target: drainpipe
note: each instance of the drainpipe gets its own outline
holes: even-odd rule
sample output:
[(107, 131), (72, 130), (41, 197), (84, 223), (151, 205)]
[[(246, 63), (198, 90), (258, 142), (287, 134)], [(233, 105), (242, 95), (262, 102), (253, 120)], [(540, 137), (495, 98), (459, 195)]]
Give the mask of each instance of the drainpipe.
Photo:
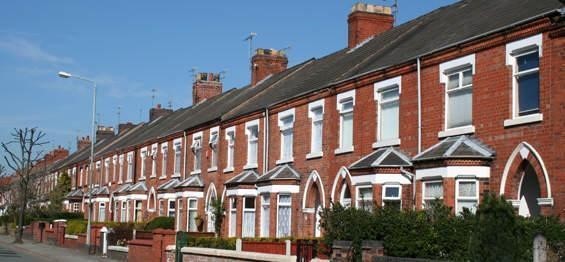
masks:
[(421, 108), (422, 110), (421, 103), (421, 64), (420, 57), (417, 57), (417, 87), (418, 117), (418, 154), (421, 153), (422, 143), (422, 123), (421, 116), (422, 118)]
[(269, 132), (269, 109), (265, 107), (264, 118), (264, 126), (263, 147), (263, 174), (265, 174), (268, 170), (268, 160), (269, 142), (268, 138)]
[(186, 160), (187, 160), (188, 149), (186, 135), (187, 135), (186, 131), (183, 131), (183, 137), (185, 146), (184, 147), (183, 165), (183, 181), (186, 177), (187, 171), (187, 164)]

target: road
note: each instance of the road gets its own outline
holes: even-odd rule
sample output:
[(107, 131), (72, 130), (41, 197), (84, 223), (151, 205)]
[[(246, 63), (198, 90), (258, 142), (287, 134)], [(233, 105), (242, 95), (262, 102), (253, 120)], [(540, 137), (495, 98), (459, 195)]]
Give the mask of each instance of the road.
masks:
[(0, 241), (0, 261), (2, 262), (6, 261), (7, 262), (39, 262), (50, 261), (38, 256), (32, 255), (21, 249), (19, 249), (12, 244), (8, 244)]

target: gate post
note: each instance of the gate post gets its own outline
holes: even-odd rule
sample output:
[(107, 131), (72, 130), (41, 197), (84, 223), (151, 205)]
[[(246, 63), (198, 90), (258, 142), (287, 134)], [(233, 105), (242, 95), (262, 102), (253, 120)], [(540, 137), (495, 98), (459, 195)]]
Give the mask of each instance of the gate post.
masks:
[(106, 258), (107, 256), (107, 246), (108, 248), (107, 236), (109, 231), (107, 227), (105, 225), (100, 231), (102, 235), (101, 234), (102, 246), (102, 257)]

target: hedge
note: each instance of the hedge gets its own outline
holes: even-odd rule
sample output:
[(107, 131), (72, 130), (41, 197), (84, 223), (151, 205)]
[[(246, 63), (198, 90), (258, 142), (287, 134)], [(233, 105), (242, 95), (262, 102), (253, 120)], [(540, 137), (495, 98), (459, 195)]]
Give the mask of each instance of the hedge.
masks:
[(82, 233), (86, 233), (87, 227), (87, 220), (79, 219), (72, 219), (74, 220), (70, 220), (67, 222), (67, 226), (65, 232), (67, 234), (74, 235)]
[(197, 247), (212, 248), (230, 250), (235, 250), (236, 248), (236, 238), (227, 238), (205, 237), (200, 237), (198, 238), (189, 238), (188, 241), (188, 246), (191, 247)]
[(163, 229), (174, 229), (174, 217), (157, 217), (152, 220), (148, 222), (145, 226), (144, 230), (149, 231), (160, 228)]
[(401, 210), (390, 208), (375, 208), (373, 212), (352, 208), (345, 208), (337, 203), (323, 211), (321, 225), (324, 231), (324, 242), (330, 248), (334, 240), (345, 240), (352, 241), (354, 260), (360, 259), (361, 244), (362, 240), (378, 240), (383, 241), (386, 256), (418, 258), (458, 261), (515, 261), (532, 260), (532, 241), (536, 234), (541, 233), (546, 237), (554, 253), (558, 256), (565, 256), (565, 225), (559, 222), (557, 218), (550, 217), (524, 218), (517, 216), (512, 206), (502, 197), (487, 195), (480, 204), (475, 215), (467, 211), (460, 215), (456, 216), (452, 214), (451, 209), (443, 205), (442, 201), (438, 201), (430, 209), (423, 211)]

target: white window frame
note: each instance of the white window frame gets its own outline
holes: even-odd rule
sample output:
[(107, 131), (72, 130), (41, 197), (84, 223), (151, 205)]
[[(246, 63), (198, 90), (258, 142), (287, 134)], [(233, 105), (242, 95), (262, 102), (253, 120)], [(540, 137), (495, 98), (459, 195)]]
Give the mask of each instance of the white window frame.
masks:
[(235, 126), (234, 126), (227, 128), (225, 131), (225, 140), (227, 141), (226, 160), (226, 166), (223, 171), (224, 173), (233, 172), (234, 168), (235, 156), (235, 139), (236, 131)]
[(362, 207), (360, 204), (360, 201), (367, 201), (370, 199), (363, 198), (362, 200), (360, 193), (362, 189), (370, 189), (371, 193), (371, 197), (372, 196), (370, 200), (371, 202), (371, 212), (374, 207), (374, 191), (372, 183), (367, 185), (362, 185), (356, 186), (356, 190), (355, 207), (359, 209), (363, 208)]
[(176, 225), (175, 229), (178, 231), (181, 231), (182, 226), (181, 225), (182, 221), (183, 207), (183, 198), (178, 198), (175, 205), (175, 217)]
[(341, 189), (340, 196), (340, 200), (339, 202), (342, 206), (347, 207), (352, 207), (354, 203), (352, 203), (353, 197), (352, 199), (351, 191), (351, 189), (349, 193), (350, 193), (349, 203), (344, 203), (346, 198), (345, 197), (345, 193), (348, 188), (347, 185), (344, 184)]
[[(235, 237), (237, 234), (237, 198), (234, 196), (229, 198), (229, 206), (228, 210), (229, 214), (228, 229), (228, 237)], [(235, 227), (232, 225), (235, 224)], [(235, 202), (235, 206), (234, 208), (234, 204)]]
[[(242, 237), (255, 237), (256, 215), (256, 202), (257, 200), (255, 196), (244, 196), (242, 200)], [(245, 213), (252, 213), (254, 214), (253, 227), (253, 234), (251, 235), (244, 235), (245, 231), (246, 223), (245, 217)], [(246, 206), (246, 202), (247, 198), (253, 198), (254, 200), (254, 206), (253, 208), (249, 208)]]
[[(109, 160), (108, 158), (104, 160), (104, 184), (108, 183), (109, 182), (109, 178), (110, 168), (109, 169), (110, 163), (110, 158)], [(57, 179), (56, 182), (54, 183), (58, 183)]]
[[(143, 205), (143, 204), (142, 200), (134, 200), (134, 215), (133, 222), (137, 223), (138, 217), (138, 211), (141, 211), (142, 213), (143, 207), (142, 209)], [(137, 204), (138, 202), (141, 203), (139, 207), (139, 210)]]
[[(355, 123), (354, 119), (355, 113), (354, 115), (355, 101), (355, 89), (349, 91), (341, 93), (337, 95), (337, 103), (336, 107), (339, 113), (339, 140), (338, 142), (339, 148), (334, 151), (335, 154), (349, 153), (354, 151), (354, 136), (355, 138), (354, 131), (355, 131), (354, 124)], [(343, 125), (344, 115), (350, 113), (352, 114), (352, 144), (351, 146), (347, 146), (343, 145), (344, 140), (343, 135)], [(344, 104), (351, 101), (354, 107), (350, 110), (344, 110), (343, 107)]]
[[(167, 204), (167, 217), (171, 217), (171, 213), (171, 211), (174, 212), (174, 216), (172, 216), (172, 217), (176, 217), (177, 212), (176, 211), (176, 199), (168, 199)], [(172, 210), (171, 207), (171, 203), (174, 203), (175, 205), (175, 206)]]
[(142, 149), (140, 153), (141, 162), (140, 167), (140, 180), (144, 180), (145, 178), (146, 160), (147, 155), (148, 155), (147, 149), (146, 147)]
[(164, 213), (165, 209), (164, 203), (165, 203), (164, 199), (159, 199), (157, 205), (158, 203), (158, 207), (156, 207), (160, 210), (158, 212), (159, 216), (164, 216), (165, 212)]
[[(261, 210), (260, 233), (260, 237), (269, 237), (270, 233), (269, 231), (270, 227), (270, 201), (271, 197), (270, 194), (262, 194), (260, 195), (261, 199)], [(263, 212), (265, 211), (265, 207), (268, 207), (269, 212), (267, 213)], [(265, 201), (265, 197), (266, 199), (268, 201)]]
[(125, 200), (121, 201), (121, 205), (120, 218), (120, 222), (127, 222), (127, 202), (128, 201)]
[[(260, 134), (259, 120), (257, 119), (258, 120), (253, 120), (246, 123), (245, 126), (245, 133), (247, 137), (247, 163), (244, 167), (244, 169), (253, 169), (258, 167), (259, 149), (259, 132)], [(254, 143), (252, 142), (256, 143), (255, 161), (254, 163), (250, 161), (251, 155), (252, 154), (251, 149), (251, 143)], [(257, 131), (257, 136), (256, 138), (252, 138), (252, 133), (251, 129), (256, 127)]]
[(133, 152), (129, 152), (127, 155), (127, 174), (126, 183), (131, 182), (133, 181), (134, 169), (134, 154)]
[(157, 144), (153, 144), (151, 147), (151, 155), (150, 155), (152, 162), (151, 173), (150, 177), (153, 178), (157, 176), (157, 161), (158, 146)]
[(167, 171), (168, 153), (168, 145), (169, 144), (165, 143), (161, 145), (161, 149), (162, 157), (161, 155), (162, 160), (161, 167), (161, 174), (160, 179), (163, 179), (167, 177)]
[(114, 208), (113, 221), (115, 222), (119, 222), (118, 219), (119, 221), (118, 217), (118, 213), (120, 209), (120, 203), (121, 205), (120, 201), (114, 201)]
[[(537, 48), (537, 51), (540, 58), (543, 56), (543, 45), (542, 47), (543, 38), (542, 33), (532, 36), (506, 44), (506, 65), (510, 66), (512, 71), (512, 98), (511, 115), (510, 119), (506, 119), (503, 126), (508, 127), (518, 125), (543, 121), (543, 115), (541, 112), (542, 103), (539, 101), (540, 108), (538, 113), (534, 113), (521, 116), (519, 114), (519, 97), (518, 90), (519, 88), (517, 78), (518, 73), (517, 58), (523, 55), (529, 54)], [(537, 73), (540, 80), (540, 85), (538, 88), (540, 93), (539, 96), (541, 100), (541, 73), (539, 65), (537, 69), (531, 69), (525, 72), (521, 72), (520, 74)], [(524, 52), (519, 52), (520, 50), (524, 50)], [(531, 73), (530, 70), (534, 70)]]
[[(381, 81), (374, 84), (374, 99), (377, 104), (377, 118), (376, 141), (371, 147), (375, 148), (400, 145), (401, 141), (400, 136), (400, 97), (402, 90), (402, 77), (398, 76), (393, 78)], [(382, 109), (383, 104), (393, 103), (398, 101), (398, 112), (399, 110), (398, 121), (399, 124), (398, 129), (398, 136), (395, 138), (391, 138), (384, 140), (381, 136), (382, 124), (383, 124), (381, 115)], [(393, 90), (394, 89), (398, 89), (398, 99), (383, 101), (382, 94), (385, 91)]]
[(117, 170), (118, 164), (118, 156), (116, 155), (115, 154), (112, 158), (113, 169), (112, 174), (112, 181), (116, 181), (117, 180), (116, 176), (117, 178), (117, 172), (118, 174)]
[(203, 145), (202, 147), (203, 139), (203, 133), (201, 132), (197, 132), (192, 135), (192, 138), (191, 149), (193, 153), (193, 170), (190, 174), (200, 174), (201, 172), (202, 160), (202, 155)]
[(80, 203), (76, 202), (74, 203), (73, 204), (73, 212), (79, 212), (80, 208)]
[[(475, 213), (477, 208), (479, 204), (479, 188), (480, 182), (476, 179), (456, 179), (455, 196), (455, 209), (456, 215), (460, 215), (461, 213), (459, 210), (459, 201), (476, 201), (476, 206), (474, 210), (471, 210), (471, 212)], [(464, 183), (472, 182), (475, 183), (475, 196), (473, 197), (465, 197), (459, 196), (459, 184), (463, 182)]]
[(440, 183), (442, 186), (442, 197), (438, 199), (442, 201), (443, 201), (445, 194), (444, 180), (430, 180), (428, 181), (423, 181), (422, 184), (422, 205), (423, 209), (426, 209), (430, 207), (426, 207), (426, 202), (427, 200), (432, 201), (436, 199), (437, 198), (427, 198), (425, 192), (426, 188), (426, 184)]
[(79, 183), (78, 185), (80, 188), (83, 184), (83, 177), (85, 168), (80, 168), (79, 179)]
[(217, 171), (218, 165), (218, 147), (220, 139), (220, 136), (219, 127), (215, 127), (210, 129), (209, 136), (209, 140), (208, 144), (210, 148), (210, 166), (207, 171), (209, 172), (213, 172)]
[(181, 176), (182, 166), (182, 138), (178, 138), (180, 139), (175, 139), (173, 142), (174, 157), (173, 164), (173, 173), (172, 177), (179, 177)]
[[(290, 163), (294, 161), (293, 147), (294, 139), (294, 131), (295, 113), (295, 109), (293, 108), (282, 112), (278, 113), (278, 125), (280, 133), (280, 153), (279, 160), (276, 161), (276, 164)], [(290, 152), (286, 152), (284, 151), (286, 143), (290, 143)], [(290, 157), (285, 157), (286, 153), (290, 154)], [(284, 123), (288, 120), (290, 120), (290, 123)], [(285, 138), (285, 134), (288, 135)], [(287, 141), (288, 138), (290, 142)]]
[[(399, 203), (400, 209), (402, 209), (402, 186), (398, 184), (389, 185), (385, 184), (382, 187), (382, 204), (383, 208), (385, 205), (385, 201), (398, 201)], [(386, 189), (388, 188), (398, 188), (399, 195), (397, 196), (399, 197), (387, 197), (386, 194)]]
[[(475, 131), (475, 127), (473, 124), (473, 115), (471, 118), (471, 124), (464, 126), (448, 128), (449, 111), (448, 104), (449, 93), (464, 89), (470, 88), (474, 91), (474, 82), (469, 86), (462, 86), (463, 77), (462, 72), (466, 71), (470, 68), (474, 81), (476, 70), (475, 64), (476, 58), (475, 54), (472, 54), (445, 62), (440, 64), (439, 69), (439, 73), (440, 81), (443, 85), (444, 91), (444, 99), (443, 130), (437, 133), (439, 138), (467, 134), (473, 134)], [(449, 76), (457, 73), (460, 74), (459, 79), (459, 87), (452, 90), (448, 90)], [(471, 93), (472, 99), (474, 98), (474, 92)]]
[[(104, 202), (99, 202), (98, 211), (98, 222), (105, 222), (106, 210), (106, 203)], [(103, 213), (102, 211), (103, 209)]]
[[(293, 198), (291, 193), (284, 193), (280, 192), (282, 193), (277, 194), (277, 208), (276, 212), (277, 216), (276, 225), (276, 236), (277, 238), (284, 237), (291, 237), (292, 235), (292, 202)], [(289, 231), (290, 231), (288, 236), (281, 236), (279, 233), (279, 225), (278, 220), (279, 222), (279, 208), (282, 206), (288, 206), (290, 207), (289, 220)], [(290, 198), (290, 203), (281, 203), (280, 200), (281, 195), (289, 196)]]
[[(325, 111), (324, 106), (324, 98), (316, 101), (309, 103), (308, 108), (308, 116), (311, 120), (311, 139), (310, 152), (306, 156), (307, 160), (308, 159), (318, 158), (323, 156), (323, 144), (324, 116)], [(317, 123), (319, 123), (322, 131), (321, 137), (319, 137), (320, 145), (319, 151), (315, 146), (315, 140), (317, 139), (316, 135), (317, 135), (314, 131)], [(321, 109), (321, 115), (317, 116), (314, 112)]]
[[(187, 220), (186, 231), (189, 232), (197, 232), (198, 230), (198, 226), (196, 223), (196, 217), (198, 217), (198, 199), (196, 198), (188, 198), (187, 201)], [(192, 231), (190, 227), (191, 221), (191, 211), (196, 211), (196, 215), (194, 218), (195, 223), (196, 227)], [(190, 203), (192, 202), (196, 202), (196, 203), (195, 207), (190, 207)]]

